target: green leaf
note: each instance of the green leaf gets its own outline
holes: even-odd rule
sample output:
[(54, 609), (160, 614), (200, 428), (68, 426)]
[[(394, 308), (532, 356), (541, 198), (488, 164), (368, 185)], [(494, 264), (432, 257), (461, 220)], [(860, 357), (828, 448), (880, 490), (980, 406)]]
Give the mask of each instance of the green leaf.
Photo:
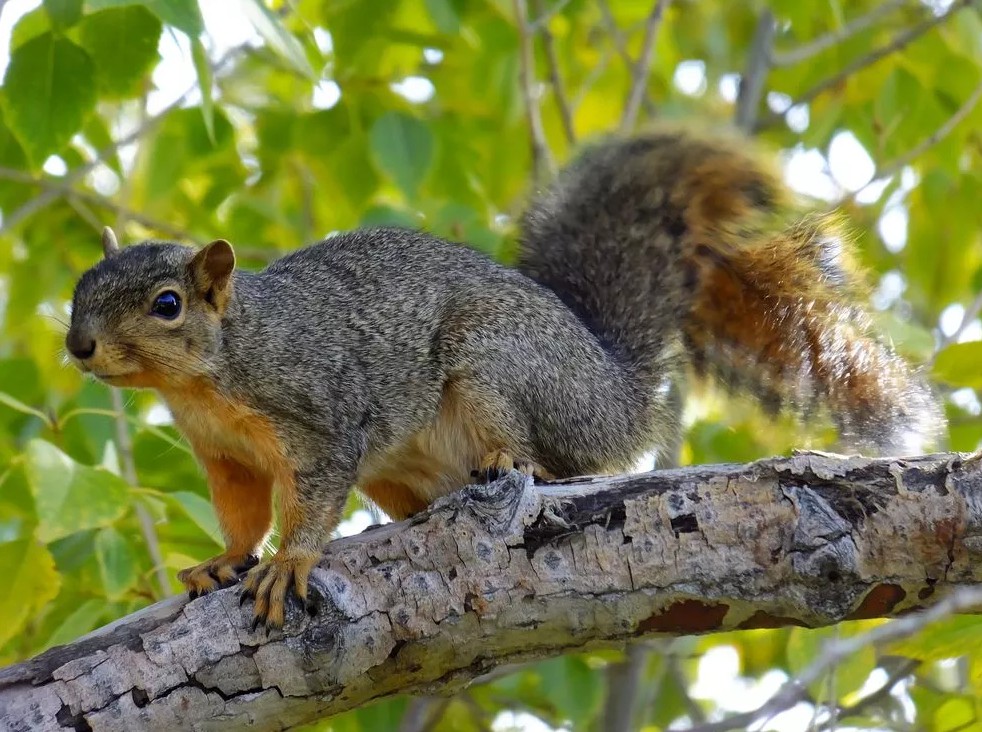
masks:
[(4, 579), (4, 590), (0, 595), (0, 646), (19, 633), (30, 618), (57, 596), (61, 585), (61, 580), (55, 569), (54, 560), (46, 548), (33, 539), (0, 544), (0, 574)]
[(889, 646), (890, 652), (898, 655), (902, 655), (927, 661), (963, 656), (968, 650), (982, 647), (982, 618), (967, 616), (956, 616), (930, 625), (912, 637), (900, 641)]
[(201, 109), (206, 130), (211, 143), (215, 145), (214, 112), (212, 72), (206, 50), (200, 40), (196, 38), (191, 43), (193, 60), (197, 75), (199, 87), (202, 97)]
[(546, 697), (557, 705), (564, 715), (568, 715), (573, 720), (573, 729), (587, 729), (601, 702), (602, 690), (597, 673), (591, 670), (582, 658), (575, 656), (569, 656), (544, 662), (540, 665), (543, 689)]
[(934, 363), (932, 374), (934, 378), (951, 386), (978, 388), (982, 387), (982, 340), (964, 343), (959, 343), (948, 346), (939, 353)]
[(42, 6), (27, 13), (21, 17), (14, 27), (11, 35), (10, 50), (14, 51), (30, 40), (48, 32), (52, 27), (51, 17), (47, 10)]
[(138, 96), (143, 93), (147, 75), (159, 58), (157, 49), (162, 30), (161, 21), (145, 8), (138, 5), (104, 10), (87, 16), (80, 25), (80, 43), (91, 56), (95, 64), (100, 91), (111, 99)]
[(979, 723), (975, 705), (971, 700), (964, 698), (952, 698), (942, 704), (935, 714), (933, 730), (937, 732), (978, 732), (982, 727)]
[(114, 527), (108, 527), (98, 532), (95, 539), (96, 556), (106, 595), (109, 600), (118, 600), (135, 584), (138, 578), (137, 564), (131, 546), (121, 534)]
[(425, 177), (433, 161), (434, 145), (433, 137), (426, 124), (412, 116), (398, 112), (388, 112), (380, 117), (373, 126), (371, 132), (371, 141), (372, 149), (381, 168), (391, 175), (409, 198), (414, 197), (419, 185)]
[(182, 491), (167, 494), (167, 498), (171, 500), (184, 511), (189, 518), (206, 534), (220, 546), (224, 546), (224, 540), (213, 507), (209, 501), (194, 493)]
[(43, 412), (27, 405), (8, 394), (0, 391), (0, 404), (27, 415), (33, 416), (41, 420), (49, 428), (53, 426), (49, 417)]
[(43, 5), (51, 20), (52, 26), (57, 29), (65, 29), (74, 25), (81, 19), (83, 0), (44, 0)]
[(240, 0), (240, 4), (244, 13), (272, 50), (299, 73), (313, 80), (317, 80), (317, 75), (310, 65), (302, 46), (295, 36), (287, 30), (277, 17), (269, 9), (262, 0)]
[(107, 609), (107, 603), (102, 600), (91, 599), (81, 603), (58, 627), (49, 637), (45, 644), (46, 648), (68, 643), (91, 631), (97, 627), (100, 619)]
[(49, 155), (58, 152), (81, 127), (87, 114), (94, 108), (96, 101), (95, 67), (89, 55), (81, 48), (64, 37), (56, 37), (49, 32), (30, 40), (12, 53), (4, 84), (5, 116), (10, 127), (28, 154), (35, 167), (40, 167)]
[(93, 9), (102, 9), (136, 5), (144, 7), (158, 17), (161, 21), (182, 31), (192, 38), (196, 38), (204, 31), (204, 25), (199, 6), (197, 0), (88, 0), (89, 6)]
[(37, 439), (30, 441), (26, 452), (26, 471), (34, 496), (39, 524), (37, 534), (42, 541), (49, 542), (85, 529), (107, 526), (122, 516), (129, 506), (129, 486), (122, 479), (103, 469), (94, 468), (77, 463), (50, 443)]
[[(798, 674), (821, 654), (826, 644), (838, 637), (847, 637), (857, 634), (862, 626), (859, 622), (829, 628), (809, 629), (796, 627), (791, 629), (787, 645), (787, 655), (790, 669), (794, 674)], [(844, 695), (858, 691), (876, 666), (876, 655), (872, 646), (866, 646), (853, 654), (836, 666), (835, 675), (835, 687), (837, 696), (841, 699)], [(828, 682), (821, 678), (810, 686), (811, 693), (817, 699), (828, 701)]]
[(425, 5), (429, 14), (439, 30), (443, 33), (452, 35), (459, 33), (460, 27), (460, 19), (456, 9), (450, 0), (425, 0)]

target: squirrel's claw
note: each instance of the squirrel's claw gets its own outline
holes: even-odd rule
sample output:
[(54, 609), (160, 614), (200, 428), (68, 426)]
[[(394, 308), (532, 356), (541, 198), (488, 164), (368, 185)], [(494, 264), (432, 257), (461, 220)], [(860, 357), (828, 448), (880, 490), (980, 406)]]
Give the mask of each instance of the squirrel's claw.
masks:
[(237, 583), (243, 574), (260, 562), (258, 556), (251, 554), (246, 554), (226, 552), (220, 555), (178, 573), (178, 578), (186, 587), (191, 600), (213, 591), (231, 586)]
[(240, 600), (240, 606), (249, 598), (254, 598), (254, 615), (252, 627), (253, 632), (262, 624), (267, 632), (284, 626), (286, 598), (291, 589), (308, 613), (312, 615), (316, 613), (316, 604), (308, 596), (307, 590), (309, 573), (320, 558), (320, 554), (298, 550), (282, 549), (268, 561), (259, 564), (247, 572)]
[(479, 470), (472, 471), (471, 475), (475, 478), (483, 478), (485, 482), (490, 483), (505, 476), (512, 469), (540, 480), (551, 480), (555, 477), (535, 462), (528, 460), (516, 460), (504, 451), (495, 451), (483, 457)]

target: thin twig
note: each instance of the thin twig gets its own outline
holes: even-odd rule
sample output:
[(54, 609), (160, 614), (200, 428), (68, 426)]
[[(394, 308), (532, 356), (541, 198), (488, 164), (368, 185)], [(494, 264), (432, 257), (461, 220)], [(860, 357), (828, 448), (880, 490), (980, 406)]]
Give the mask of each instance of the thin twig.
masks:
[(824, 732), (833, 728), (829, 725), (834, 724), (834, 719), (843, 719), (864, 714), (869, 710), (875, 708), (883, 701), (888, 698), (897, 684), (908, 677), (922, 663), (915, 659), (904, 659), (898, 667), (891, 672), (885, 682), (874, 691), (850, 705), (837, 707), (835, 717), (824, 722), (820, 729)]
[(178, 239), (188, 239), (188, 232), (167, 222), (157, 220), (129, 208), (103, 195), (89, 191), (80, 190), (74, 187), (67, 177), (36, 177), (22, 170), (0, 167), (0, 178), (28, 185), (33, 185), (42, 188), (45, 194), (50, 194), (53, 200), (63, 197), (76, 199), (87, 204), (106, 208), (146, 227)]
[(979, 84), (965, 102), (932, 134), (906, 153), (895, 160), (884, 166), (882, 170), (878, 171), (875, 177), (880, 179), (892, 176), (899, 172), (917, 158), (948, 136), (972, 111), (982, 98), (982, 84)]
[(571, 110), (574, 112), (579, 109), (591, 88), (607, 69), (613, 54), (613, 49), (609, 46), (605, 47), (600, 59), (587, 76), (577, 90), (576, 94), (571, 103)]
[(770, 9), (764, 9), (758, 21), (744, 72), (740, 79), (738, 95), (736, 100), (735, 123), (740, 130), (751, 131), (756, 123), (764, 88), (764, 83), (770, 67), (771, 48), (776, 30), (776, 21)]
[(535, 11), (538, 17), (528, 25), (533, 33), (544, 30), (552, 18), (559, 14), (569, 4), (570, 0), (559, 0), (556, 4), (544, 12), (541, 10), (541, 3), (536, 3), (536, 7)]
[[(120, 388), (109, 387), (113, 408), (116, 413), (114, 420), (116, 439), (123, 477), (132, 488), (138, 487), (139, 482), (134, 455), (132, 438), (126, 416), (124, 399)], [(172, 594), (156, 529), (153, 519), (145, 505), (137, 498), (135, 505), (135, 511), (143, 538), (152, 563), (161, 599)], [(119, 195), (123, 201), (130, 197), (132, 187), (130, 178), (123, 177)], [(128, 213), (117, 209), (115, 227), (117, 231), (124, 231)], [(141, 106), (140, 126), (146, 125), (146, 94), (144, 94)]]
[[(609, 665), (605, 671), (605, 684), (607, 691), (603, 717), (605, 732), (630, 732), (638, 728), (635, 720), (639, 707), (638, 701), (642, 688), (647, 687), (652, 681), (644, 679), (644, 673), (654, 648), (647, 644), (639, 642), (627, 645), (625, 659)], [(665, 669), (663, 664), (660, 677), (664, 675)], [(659, 685), (661, 678), (653, 681)]]
[[(159, 538), (152, 517), (147, 509), (138, 499), (135, 505), (135, 511), (153, 568), (159, 592), (159, 600), (172, 595), (160, 546)], [(117, 388), (110, 388), (113, 409), (121, 416), (114, 419), (116, 438), (123, 477), (130, 486), (137, 487), (139, 483), (135, 465), (132, 442), (125, 415), (125, 405), (121, 391)]]
[(872, 26), (885, 16), (906, 5), (911, 5), (910, 0), (889, 0), (875, 7), (866, 14), (858, 17), (847, 23), (840, 28), (835, 29), (796, 48), (784, 52), (775, 51), (770, 55), (771, 66), (780, 67), (793, 65), (803, 62), (867, 29)]
[[(607, 0), (598, 0), (598, 6), (600, 10), (614, 49), (630, 72), (634, 69), (635, 63), (627, 50), (627, 41), (616, 22)], [(654, 106), (647, 94), (647, 89), (645, 89), (642, 101), (646, 115), (650, 117), (654, 115)]]
[[(928, 19), (901, 33), (891, 42), (869, 53), (854, 60), (839, 72), (814, 85), (790, 103), (788, 109), (808, 103), (827, 91), (840, 85), (851, 75), (902, 49), (929, 31), (947, 20), (960, 10), (979, 0), (956, 0), (943, 14)], [(773, 125), (779, 120), (783, 118), (784, 112), (771, 114), (756, 126), (757, 131)]]
[(902, 155), (877, 169), (871, 179), (866, 185), (837, 202), (836, 206), (856, 198), (876, 182), (896, 175), (915, 160), (944, 139), (972, 112), (982, 98), (982, 84), (979, 84), (965, 102), (933, 133)]
[(932, 623), (956, 613), (976, 609), (982, 604), (982, 587), (962, 587), (925, 612), (908, 615), (876, 627), (865, 633), (828, 643), (819, 657), (803, 670), (797, 677), (785, 682), (777, 692), (761, 706), (752, 711), (735, 715), (720, 721), (692, 728), (692, 732), (725, 732), (736, 729), (746, 729), (760, 719), (773, 716), (793, 707), (805, 697), (808, 687), (819, 679), (832, 668), (865, 647), (894, 641), (911, 636)]
[(654, 42), (666, 9), (670, 0), (656, 0), (651, 12), (646, 22), (641, 52), (632, 70), (632, 84), (620, 123), (620, 129), (623, 134), (634, 128), (646, 86), (648, 77), (648, 72), (654, 47)]
[[(575, 144), (575, 135), (569, 103), (567, 94), (560, 75), (559, 66), (552, 34), (545, 23), (538, 25), (538, 21), (530, 27), (538, 26), (548, 66), (550, 82), (559, 112), (567, 142), (571, 145)], [(544, 17), (543, 6), (543, 0), (532, 0), (534, 9), (540, 20)]]
[(520, 41), (520, 52), (519, 79), (526, 108), (526, 112), (529, 128), (533, 168), (536, 181), (542, 181), (546, 170), (551, 175), (554, 169), (551, 154), (546, 140), (539, 107), (534, 88), (534, 64), (533, 39), (528, 22), (526, 0), (513, 0), (513, 4)]
[(678, 656), (669, 652), (665, 657), (666, 671), (680, 693), (686, 713), (693, 724), (704, 724), (706, 720), (706, 714), (696, 701), (687, 691), (689, 684), (680, 665)]
[(429, 732), (436, 727), (452, 700), (452, 697), (419, 697), (411, 700), (400, 722), (398, 732)]

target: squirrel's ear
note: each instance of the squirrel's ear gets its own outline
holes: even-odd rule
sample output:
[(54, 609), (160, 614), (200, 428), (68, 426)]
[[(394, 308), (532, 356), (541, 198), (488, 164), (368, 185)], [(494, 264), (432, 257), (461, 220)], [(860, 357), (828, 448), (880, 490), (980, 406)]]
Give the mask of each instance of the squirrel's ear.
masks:
[(104, 258), (108, 259), (119, 253), (120, 249), (115, 234), (111, 228), (107, 226), (103, 228), (101, 240), (104, 254)]
[(232, 275), (235, 265), (235, 256), (231, 245), (227, 241), (220, 239), (212, 242), (196, 253), (191, 264), (192, 273), (198, 292), (223, 315), (232, 291)]

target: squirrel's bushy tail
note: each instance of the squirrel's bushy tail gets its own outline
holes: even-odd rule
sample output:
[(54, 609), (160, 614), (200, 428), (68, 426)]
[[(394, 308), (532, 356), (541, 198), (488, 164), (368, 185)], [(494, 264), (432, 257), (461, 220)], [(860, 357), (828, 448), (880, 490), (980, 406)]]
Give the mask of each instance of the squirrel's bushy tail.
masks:
[(893, 454), (918, 452), (937, 438), (944, 423), (938, 404), (926, 383), (874, 333), (860, 299), (864, 297), (837, 223), (830, 218), (801, 214), (776, 169), (769, 168), (738, 139), (709, 138), (690, 133), (670, 131), (605, 141), (586, 150), (532, 206), (526, 216), (518, 266), (523, 272), (555, 292), (591, 329), (606, 348), (651, 390), (663, 387), (666, 363), (682, 346), (696, 372), (757, 396), (767, 409), (789, 409), (806, 418), (824, 406), (838, 426), (843, 444)]

